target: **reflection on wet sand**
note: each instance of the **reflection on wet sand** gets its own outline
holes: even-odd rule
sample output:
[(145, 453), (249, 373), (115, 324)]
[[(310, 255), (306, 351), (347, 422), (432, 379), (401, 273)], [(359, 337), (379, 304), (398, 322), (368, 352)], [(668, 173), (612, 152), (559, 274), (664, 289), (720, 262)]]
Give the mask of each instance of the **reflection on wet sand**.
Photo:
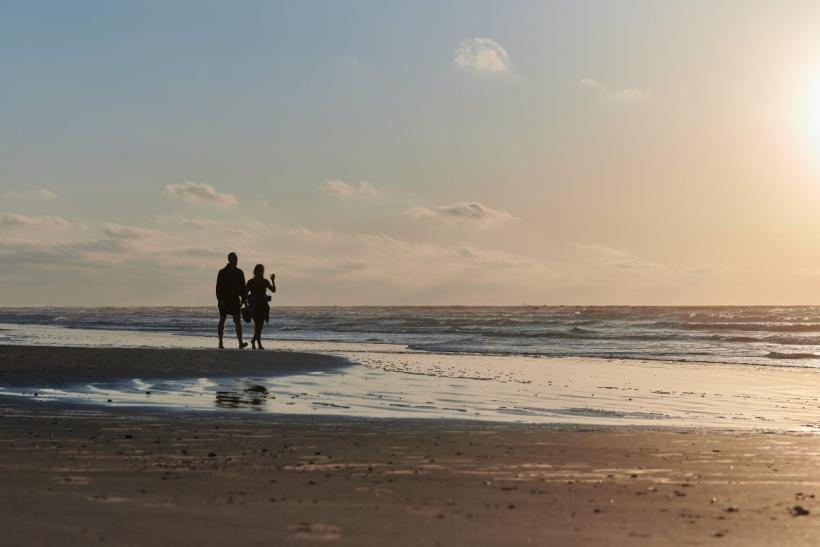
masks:
[(253, 410), (262, 410), (269, 397), (268, 389), (262, 385), (254, 384), (246, 384), (242, 389), (231, 391), (217, 391), (215, 397), (215, 405), (220, 408), (228, 408), (232, 409), (245, 408), (249, 408)]
[(149, 406), (189, 410), (213, 410), (226, 412), (261, 411), (279, 414), (332, 415), (381, 418), (400, 417), (591, 425), (639, 425), (804, 431), (820, 431), (820, 414), (815, 386), (820, 378), (820, 369), (745, 367), (731, 365), (580, 359), (545, 359), (525, 357), (391, 353), (345, 355), (353, 364), (345, 368), (277, 376), (225, 376), (163, 379), (141, 378), (66, 385), (55, 388), (46, 386), (0, 387), (0, 396), (17, 396), (39, 401), (61, 400), (117, 406)]

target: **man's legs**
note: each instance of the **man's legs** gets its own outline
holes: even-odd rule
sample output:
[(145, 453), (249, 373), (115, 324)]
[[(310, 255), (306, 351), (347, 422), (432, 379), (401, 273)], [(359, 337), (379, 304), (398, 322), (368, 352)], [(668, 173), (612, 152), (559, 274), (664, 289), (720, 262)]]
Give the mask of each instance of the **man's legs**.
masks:
[(236, 333), (240, 349), (245, 348), (248, 344), (244, 342), (243, 343), (242, 332), (241, 318), (240, 314), (233, 314), (233, 320), (235, 324), (236, 329)]
[(220, 349), (224, 349), (223, 340), (224, 330), (224, 326), (227, 314), (223, 313), (220, 309), (220, 317), (218, 325), (218, 329), (219, 347)]

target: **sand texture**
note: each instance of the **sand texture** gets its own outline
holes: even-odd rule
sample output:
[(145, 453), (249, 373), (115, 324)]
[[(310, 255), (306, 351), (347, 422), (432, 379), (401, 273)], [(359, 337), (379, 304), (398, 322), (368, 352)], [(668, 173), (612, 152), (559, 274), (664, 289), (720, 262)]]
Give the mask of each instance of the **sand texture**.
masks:
[[(207, 546), (215, 545), (815, 545), (820, 541), (820, 468), (820, 436), (719, 431), (624, 428), (599, 429), (434, 420), (360, 419), (289, 416), (248, 412), (173, 412), (31, 401), (20, 397), (0, 397), (0, 546), (39, 545)], [(108, 377), (111, 350), (28, 349), (19, 355), (4, 347), (0, 382), (30, 382), (33, 376), (62, 382), (85, 366), (89, 377)], [(203, 370), (221, 367), (219, 352), (142, 351), (140, 359), (133, 362), (125, 349), (116, 374), (142, 373), (141, 365), (173, 374), (184, 374), (191, 354), (208, 355), (194, 364)], [(270, 368), (275, 363), (303, 367), (308, 355), (246, 354), (238, 366)], [(29, 360), (42, 357), (38, 369)], [(327, 367), (341, 364), (330, 358)]]
[(290, 545), (301, 544), (376, 545), (815, 545), (820, 537), (820, 469), (815, 466), (820, 440), (813, 436), (654, 431), (633, 429), (581, 431), (545, 427), (446, 422), (280, 419), (247, 417), (52, 411), (41, 405), (34, 412), (4, 408), (0, 438), (0, 545)]

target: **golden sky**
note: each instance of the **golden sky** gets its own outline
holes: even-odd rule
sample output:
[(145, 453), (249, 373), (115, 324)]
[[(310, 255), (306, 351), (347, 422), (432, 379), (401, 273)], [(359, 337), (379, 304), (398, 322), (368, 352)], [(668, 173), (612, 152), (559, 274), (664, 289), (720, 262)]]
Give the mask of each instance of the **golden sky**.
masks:
[(247, 272), (259, 261), (279, 276), (281, 304), (820, 304), (820, 4), (809, 2), (415, 2), (408, 6), (366, 2), (213, 4), (173, 2), (0, 3), (0, 63), (5, 69), (0, 101), (0, 297), (2, 305), (212, 305), (214, 276), (232, 249)]

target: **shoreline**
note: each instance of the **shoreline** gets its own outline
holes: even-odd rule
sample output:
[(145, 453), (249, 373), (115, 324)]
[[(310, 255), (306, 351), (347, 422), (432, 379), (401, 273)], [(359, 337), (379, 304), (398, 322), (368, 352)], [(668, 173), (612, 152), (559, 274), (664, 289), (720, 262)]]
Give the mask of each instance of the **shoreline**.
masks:
[(586, 426), (634, 426), (667, 429), (691, 429), (820, 432), (820, 414), (815, 386), (820, 379), (819, 369), (756, 367), (739, 365), (566, 358), (526, 358), (373, 351), (373, 346), (343, 350), (306, 345), (254, 352), (245, 350), (32, 346), (0, 345), (0, 395), (11, 404), (86, 404), (109, 408), (164, 408), (169, 411), (244, 412), (250, 410), (276, 415), (297, 414), (314, 416), (445, 420), (496, 423), (529, 423)]
[[(606, 354), (552, 353), (493, 351), (473, 351), (443, 347), (432, 349), (421, 346), (413, 342), (404, 343), (385, 341), (356, 341), (330, 338), (324, 339), (289, 338), (285, 336), (275, 336), (266, 340), (269, 348), (264, 351), (286, 351), (317, 354), (357, 352), (376, 352), (405, 353), (419, 355), (427, 354), (484, 358), (539, 359), (558, 360), (562, 359), (606, 362), (613, 361), (633, 363), (662, 363), (692, 365), (709, 365), (785, 369), (809, 369), (820, 370), (819, 355), (807, 353), (786, 353), (774, 351), (754, 356), (747, 356), (748, 360), (706, 359), (686, 357), (667, 358), (613, 353)], [(164, 350), (169, 349), (185, 349), (208, 350), (213, 348), (214, 337), (210, 335), (169, 332), (150, 332), (128, 329), (89, 329), (80, 325), (46, 325), (38, 323), (0, 323), (0, 331), (7, 329), (24, 331), (43, 330), (50, 332), (63, 331), (84, 335), (86, 339), (83, 343), (53, 344), (53, 339), (40, 346), (29, 339), (23, 344), (0, 342), (0, 347), (39, 347), (107, 349), (111, 348)], [(225, 351), (237, 350), (232, 337)], [(194, 342), (190, 345), (174, 345), (183, 340)], [(252, 351), (249, 346), (245, 351)], [(351, 348), (368, 348), (363, 350)], [(161, 337), (155, 340), (152, 336)]]

